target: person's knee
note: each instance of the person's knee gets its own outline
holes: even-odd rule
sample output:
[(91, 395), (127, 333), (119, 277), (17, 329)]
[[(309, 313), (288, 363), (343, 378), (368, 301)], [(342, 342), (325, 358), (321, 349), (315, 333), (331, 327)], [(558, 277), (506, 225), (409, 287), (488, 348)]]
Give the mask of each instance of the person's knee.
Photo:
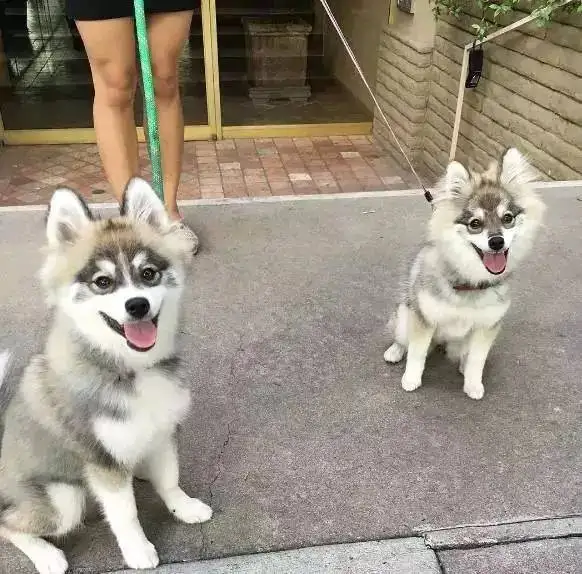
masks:
[(153, 65), (154, 89), (156, 98), (160, 100), (172, 100), (179, 96), (179, 81), (177, 67), (169, 66), (159, 66)]
[(137, 71), (135, 67), (131, 66), (127, 67), (110, 64), (105, 64), (100, 67), (99, 74), (99, 79), (95, 87), (96, 95), (106, 106), (123, 108), (133, 106), (137, 84)]

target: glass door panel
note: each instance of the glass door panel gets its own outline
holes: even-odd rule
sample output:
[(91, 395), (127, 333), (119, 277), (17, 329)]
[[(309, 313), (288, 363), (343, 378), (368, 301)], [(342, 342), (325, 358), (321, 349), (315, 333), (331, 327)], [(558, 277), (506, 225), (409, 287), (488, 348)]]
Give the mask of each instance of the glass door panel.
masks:
[[(93, 89), (88, 61), (75, 24), (66, 18), (64, 10), (64, 0), (0, 0), (0, 30), (3, 52), (0, 56), (0, 108), (5, 130), (37, 130), (48, 129), (93, 128), (92, 112)], [(181, 56), (179, 66), (180, 82), (184, 105), (185, 125), (208, 126), (203, 40), (201, 11), (199, 7), (193, 18), (190, 36)], [(137, 125), (142, 125), (142, 96), (137, 94), (135, 108)]]

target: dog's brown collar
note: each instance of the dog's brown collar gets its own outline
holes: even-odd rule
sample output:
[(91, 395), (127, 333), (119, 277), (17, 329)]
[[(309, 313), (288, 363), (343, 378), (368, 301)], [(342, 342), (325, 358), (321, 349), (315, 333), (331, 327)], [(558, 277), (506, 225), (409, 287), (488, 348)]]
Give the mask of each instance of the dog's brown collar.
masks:
[(457, 285), (453, 285), (453, 289), (456, 291), (479, 291), (487, 289), (493, 286), (492, 284), (480, 284), (476, 285), (466, 284), (459, 284)]
[(501, 282), (482, 282), (475, 285), (464, 283), (456, 284), (452, 286), (455, 291), (482, 291), (494, 287), (498, 286)]

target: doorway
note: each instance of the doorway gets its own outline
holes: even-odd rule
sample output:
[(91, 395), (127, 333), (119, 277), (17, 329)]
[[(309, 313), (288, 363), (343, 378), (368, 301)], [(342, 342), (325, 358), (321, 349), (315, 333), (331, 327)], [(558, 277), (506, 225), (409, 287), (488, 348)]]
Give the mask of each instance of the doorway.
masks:
[[(180, 77), (185, 119), (185, 140), (196, 140), (249, 137), (340, 135), (370, 134), (373, 114), (370, 106), (352, 86), (342, 80), (334, 53), (331, 30), (318, 0), (202, 0), (194, 14), (190, 36), (180, 61)], [(0, 106), (2, 137), (5, 144), (91, 143), (95, 141), (92, 119), (93, 90), (88, 62), (75, 25), (65, 17), (64, 0), (0, 0)], [(142, 125), (142, 98), (137, 97), (135, 108), (137, 124)], [(351, 9), (343, 12), (344, 19), (350, 17)], [(138, 128), (138, 136), (143, 142), (143, 129)], [(339, 12), (342, 0), (331, 0), (336, 4)]]

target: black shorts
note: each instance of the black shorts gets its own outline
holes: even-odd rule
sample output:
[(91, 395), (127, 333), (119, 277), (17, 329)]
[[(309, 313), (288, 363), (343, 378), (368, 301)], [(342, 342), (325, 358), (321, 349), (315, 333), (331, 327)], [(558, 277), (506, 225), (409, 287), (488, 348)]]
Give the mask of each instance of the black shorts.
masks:
[[(90, 21), (120, 18), (133, 17), (134, 13), (133, 0), (66, 0), (66, 14), (70, 19), (75, 20)], [(145, 10), (147, 14), (183, 11), (193, 10), (194, 8), (199, 6), (200, 0), (144, 0)]]

